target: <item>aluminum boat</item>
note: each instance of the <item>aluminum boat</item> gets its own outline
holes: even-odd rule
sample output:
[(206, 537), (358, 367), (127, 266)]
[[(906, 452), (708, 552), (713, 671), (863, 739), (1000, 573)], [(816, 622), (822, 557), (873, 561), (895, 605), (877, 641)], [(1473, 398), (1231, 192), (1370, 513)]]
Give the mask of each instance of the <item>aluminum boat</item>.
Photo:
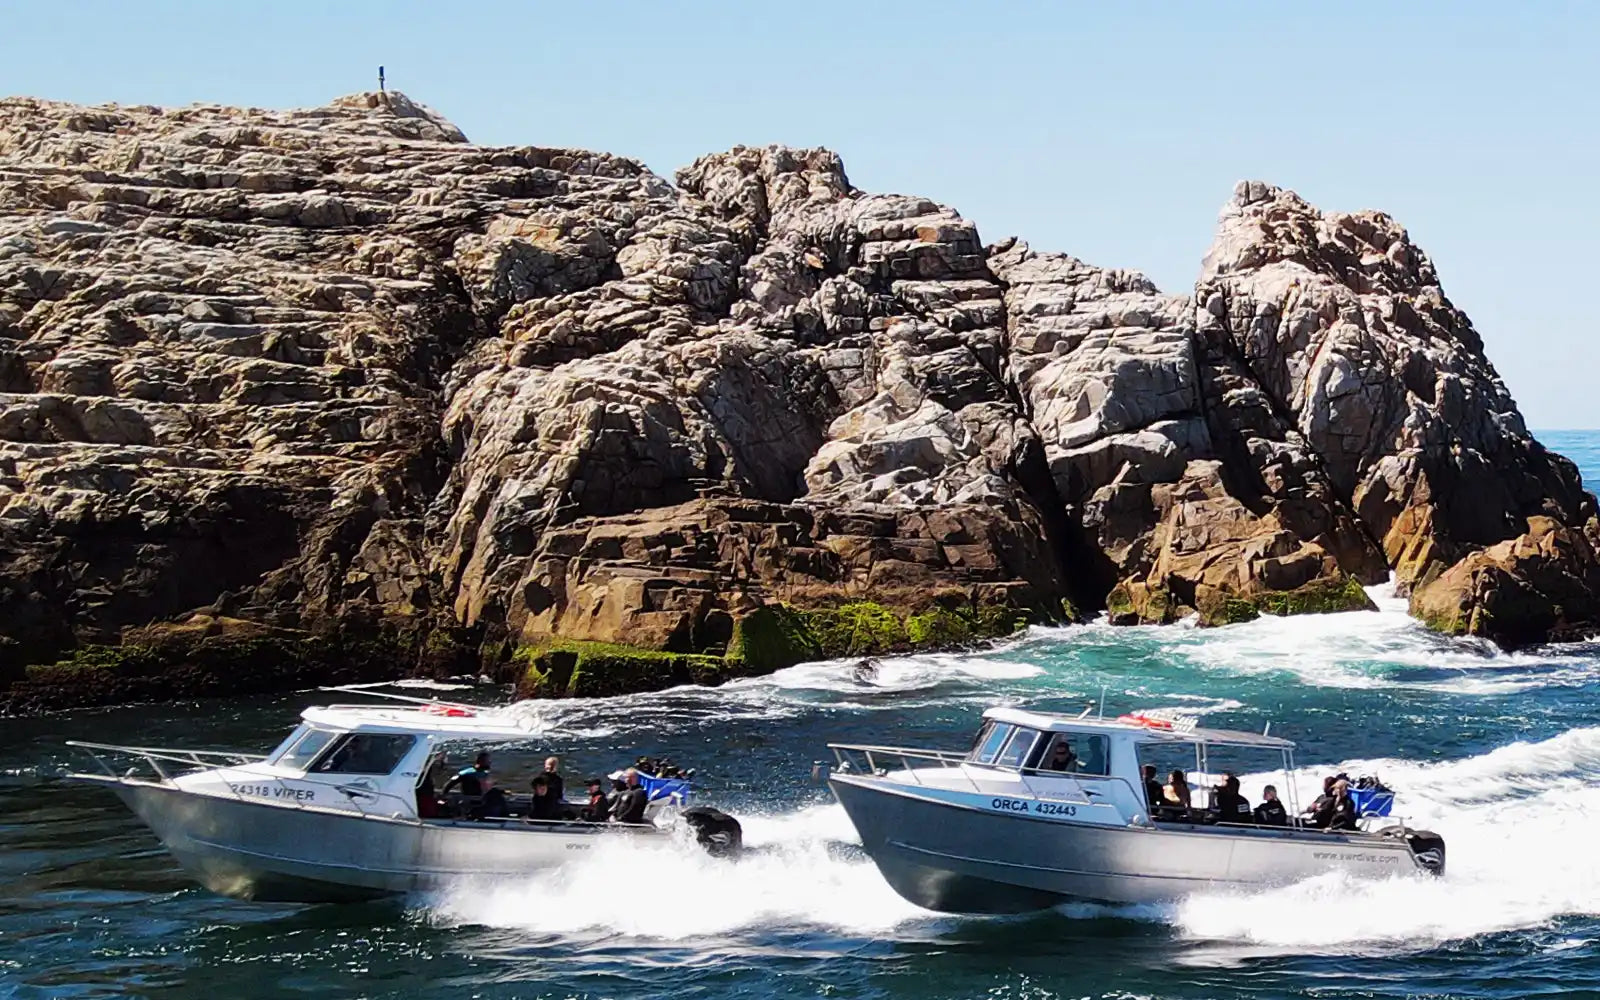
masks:
[[(1293, 780), (1293, 742), (1270, 735), (1200, 728), (1192, 718), (1133, 715), (1108, 719), (992, 707), (967, 753), (838, 744), (829, 784), (858, 832), (864, 849), (899, 895), (926, 909), (966, 913), (1028, 912), (1075, 900), (1140, 903), (1170, 901), (1199, 890), (1283, 884), (1333, 870), (1374, 878), (1414, 872), (1443, 874), (1443, 839), (1386, 817), (1365, 816), (1357, 830), (1336, 832), (1297, 825), (1270, 826), (1225, 821), (1201, 804), (1182, 810), (1148, 802), (1141, 765), (1179, 762), (1195, 795), (1215, 782), (1214, 764), (1253, 752), (1280, 755), (1286, 812), (1292, 817), (1300, 810)], [(1055, 745), (1070, 744), (1070, 769), (1051, 769)]]
[(687, 782), (647, 779), (650, 801), (643, 825), (531, 819), (516, 815), (519, 796), (509, 796), (512, 815), (484, 819), (451, 796), (439, 816), (418, 805), (423, 793), (434, 803), (432, 780), (445, 748), (530, 742), (534, 720), (506, 710), (389, 695), (397, 704), (339, 704), (305, 709), (298, 727), (268, 755), (71, 743), (97, 763), (99, 773), (69, 773), (66, 780), (108, 786), (144, 822), (191, 876), (213, 892), (244, 899), (302, 902), (353, 901), (430, 889), (461, 880), (513, 877), (562, 864), (610, 839), (669, 837), (668, 820), (687, 796)]

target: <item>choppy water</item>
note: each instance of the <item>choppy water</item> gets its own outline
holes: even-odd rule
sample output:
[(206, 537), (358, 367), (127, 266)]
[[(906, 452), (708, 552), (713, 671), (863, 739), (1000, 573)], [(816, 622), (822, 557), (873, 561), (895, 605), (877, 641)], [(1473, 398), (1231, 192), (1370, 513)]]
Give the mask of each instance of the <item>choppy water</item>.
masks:
[[(498, 756), (501, 774), (530, 770), (547, 749), (564, 754), (569, 775), (599, 772), (646, 751), (700, 765), (703, 797), (745, 818), (748, 842), (772, 849), (734, 864), (671, 848), (599, 850), (563, 870), (493, 890), (360, 906), (304, 907), (223, 901), (188, 885), (150, 836), (108, 794), (51, 780), (67, 763), (63, 739), (193, 746), (266, 747), (315, 695), (94, 711), (0, 722), (0, 997), (472, 996), (477, 997), (976, 997), (1027, 1000), (1061, 997), (1497, 997), (1600, 996), (1600, 644), (1510, 653), (1429, 635), (1387, 599), (1379, 612), (1257, 622), (1221, 629), (1045, 629), (984, 655), (919, 656), (887, 661), (874, 684), (856, 683), (841, 664), (813, 664), (714, 690), (539, 705), (541, 744)], [(1078, 906), (1024, 918), (960, 918), (924, 913), (896, 897), (855, 848), (849, 822), (808, 778), (827, 741), (961, 745), (982, 707), (1000, 700), (1075, 711), (1106, 688), (1111, 710), (1181, 706), (1216, 724), (1283, 734), (1300, 742), (1303, 789), (1334, 768), (1376, 770), (1400, 790), (1400, 812), (1448, 838), (1449, 875), (1358, 884), (1332, 874), (1274, 891), (1205, 894), (1161, 908)], [(1591, 471), (1600, 465), (1600, 435), (1542, 435)]]

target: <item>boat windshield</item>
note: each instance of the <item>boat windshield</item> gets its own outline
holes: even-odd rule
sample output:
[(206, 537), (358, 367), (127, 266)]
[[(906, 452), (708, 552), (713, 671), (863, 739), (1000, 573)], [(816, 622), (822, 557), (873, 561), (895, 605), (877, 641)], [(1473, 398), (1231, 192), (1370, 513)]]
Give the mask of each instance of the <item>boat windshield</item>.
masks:
[(1016, 727), (1005, 723), (987, 721), (980, 731), (968, 756), (968, 760), (975, 763), (991, 764), (1006, 745)]
[(346, 773), (376, 775), (386, 775), (392, 772), (416, 744), (417, 737), (411, 734), (355, 733), (347, 735), (319, 758), (311, 770), (316, 773)]
[(336, 735), (334, 732), (301, 725), (298, 734), (290, 739), (272, 762), (283, 767), (303, 771), (310, 765)]
[(1040, 737), (1039, 731), (1026, 727), (990, 721), (986, 722), (967, 757), (969, 762), (1008, 768), (1020, 769), (1029, 762), (1034, 748)]

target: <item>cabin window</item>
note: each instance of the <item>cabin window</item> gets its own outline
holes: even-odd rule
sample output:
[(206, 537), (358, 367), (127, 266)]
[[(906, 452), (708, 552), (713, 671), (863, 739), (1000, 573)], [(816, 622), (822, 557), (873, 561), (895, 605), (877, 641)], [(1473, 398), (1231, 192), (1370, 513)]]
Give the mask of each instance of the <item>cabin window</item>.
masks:
[[(1059, 772), (1091, 776), (1109, 775), (1109, 740), (1107, 736), (1072, 733), (1057, 733), (1049, 739), (1043, 753), (1037, 757), (1036, 770), (1043, 772)], [(1065, 752), (1058, 751), (1065, 746)]]
[(995, 759), (995, 764), (1003, 767), (1020, 768), (1032, 748), (1039, 732), (1018, 726), (1004, 749)]
[(985, 726), (970, 756), (971, 761), (984, 764), (991, 764), (1005, 746), (1015, 727), (1004, 723), (989, 722)]
[(314, 728), (302, 727), (302, 733), (282, 753), (275, 762), (277, 765), (296, 770), (307, 770), (310, 765), (335, 737), (335, 733)]
[(372, 733), (349, 734), (323, 756), (312, 770), (317, 773), (344, 773), (378, 775), (387, 775), (393, 771), (415, 745), (416, 737), (411, 735)]

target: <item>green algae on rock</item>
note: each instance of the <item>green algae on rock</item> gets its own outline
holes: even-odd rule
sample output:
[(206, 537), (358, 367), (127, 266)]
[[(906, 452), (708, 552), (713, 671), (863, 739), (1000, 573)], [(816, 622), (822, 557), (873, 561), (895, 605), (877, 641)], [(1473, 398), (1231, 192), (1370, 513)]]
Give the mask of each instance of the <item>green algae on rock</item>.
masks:
[(914, 612), (901, 611), (869, 601), (849, 601), (834, 606), (806, 609), (780, 604), (762, 606), (738, 618), (724, 655), (648, 649), (598, 641), (547, 638), (517, 649), (512, 658), (518, 670), (518, 697), (592, 697), (661, 689), (684, 684), (718, 684), (734, 677), (771, 673), (806, 661), (961, 648), (980, 641), (1004, 637), (1026, 627), (1032, 615), (1012, 607), (937, 606)]

